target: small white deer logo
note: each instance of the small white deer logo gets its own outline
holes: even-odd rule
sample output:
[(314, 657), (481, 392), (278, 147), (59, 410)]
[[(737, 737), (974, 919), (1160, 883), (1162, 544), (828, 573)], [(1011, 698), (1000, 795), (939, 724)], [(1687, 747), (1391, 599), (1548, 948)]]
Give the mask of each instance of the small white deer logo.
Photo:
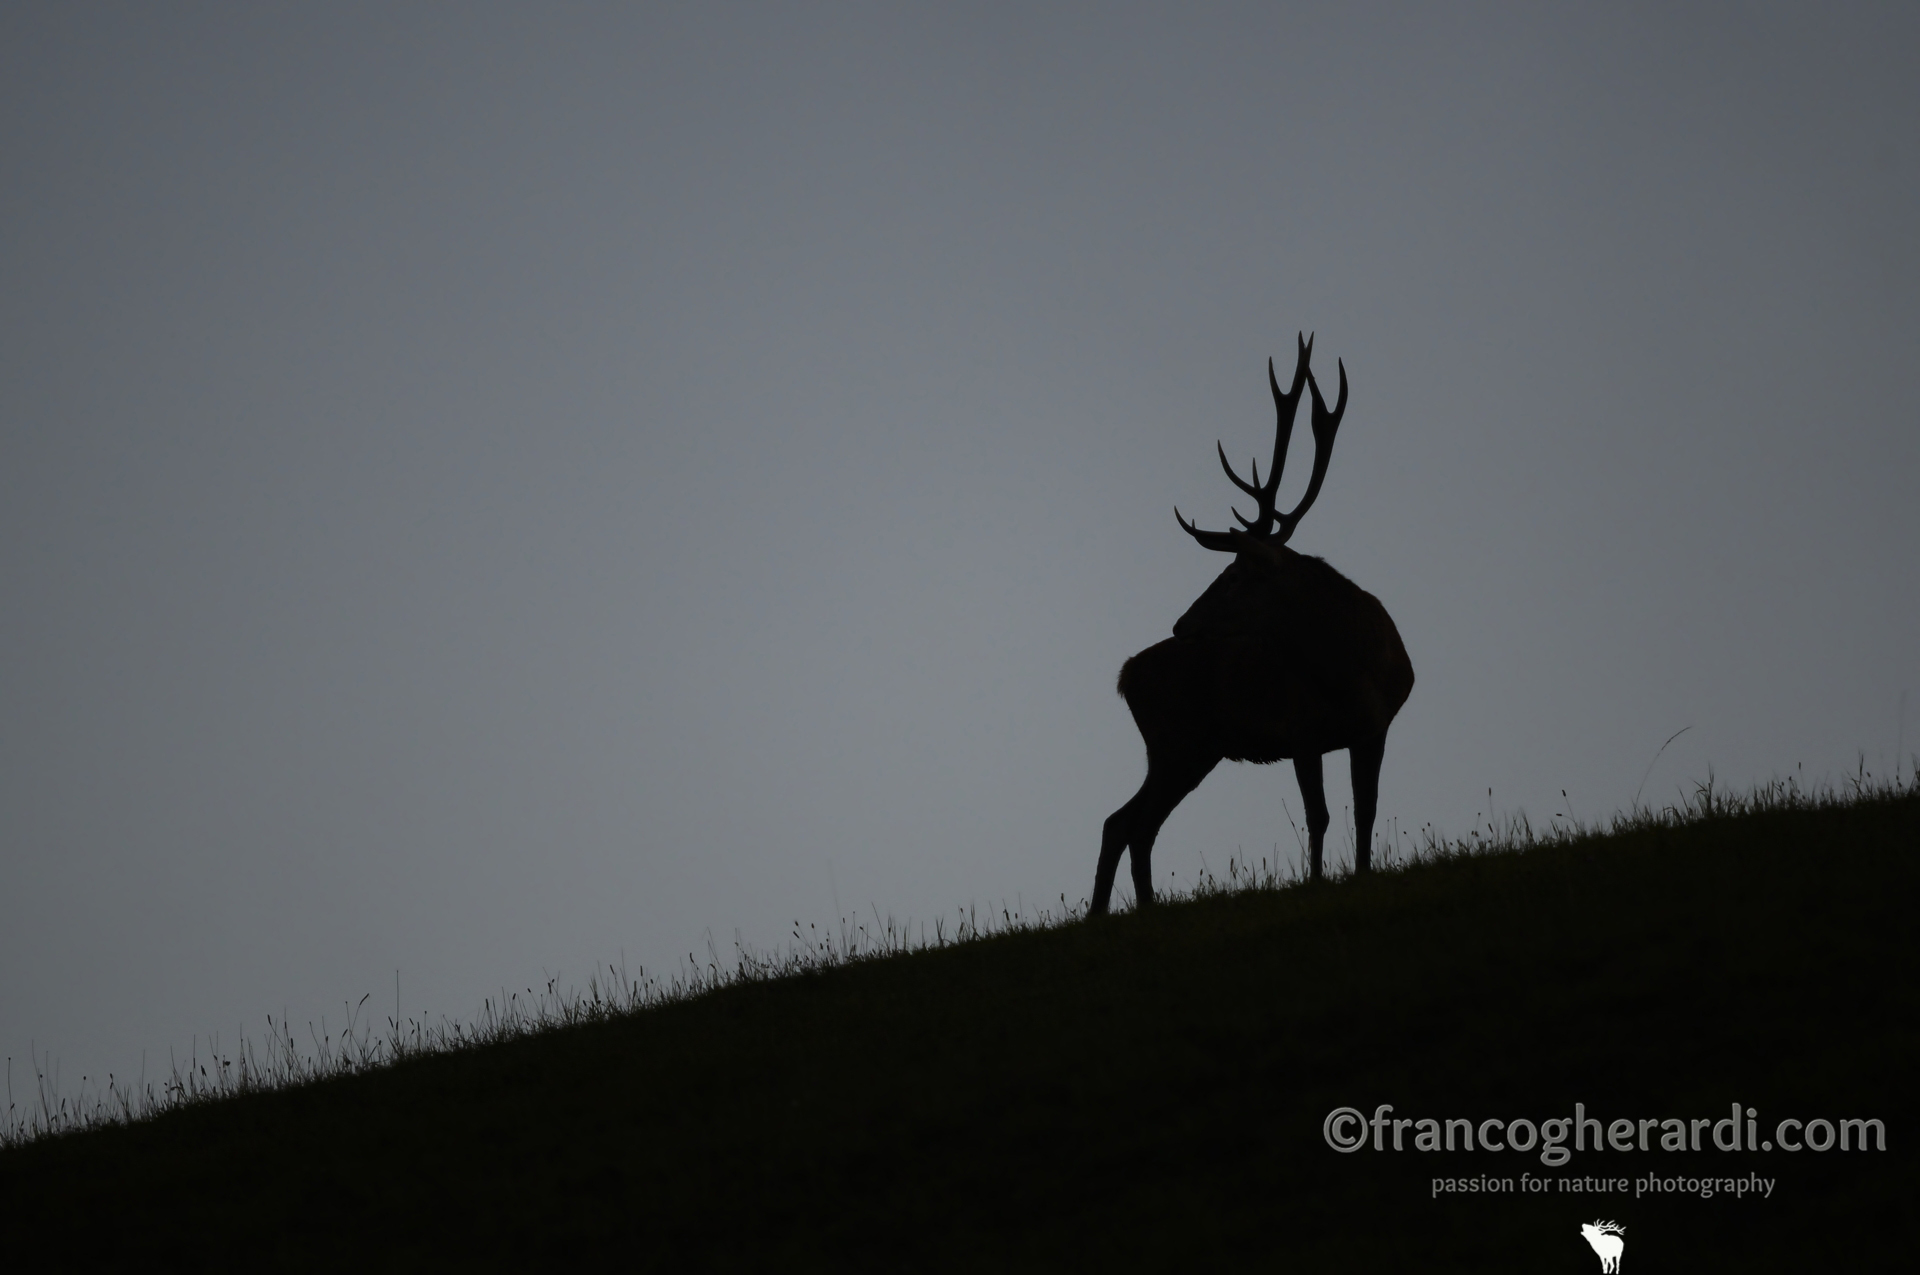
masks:
[(1603, 1275), (1617, 1275), (1624, 1246), (1624, 1227), (1610, 1221), (1597, 1221), (1589, 1224), (1582, 1224), (1581, 1233), (1600, 1259)]

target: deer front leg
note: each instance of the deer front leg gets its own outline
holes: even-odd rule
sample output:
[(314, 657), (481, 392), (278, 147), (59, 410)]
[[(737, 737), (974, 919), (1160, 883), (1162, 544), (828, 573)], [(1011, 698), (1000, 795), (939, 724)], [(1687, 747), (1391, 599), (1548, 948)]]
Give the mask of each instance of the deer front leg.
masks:
[(1363, 873), (1370, 870), (1371, 836), (1377, 810), (1379, 776), (1383, 761), (1385, 738), (1383, 734), (1379, 738), (1350, 747), (1350, 766), (1355, 808), (1356, 858), (1356, 871)]
[(1304, 803), (1309, 836), (1310, 880), (1319, 881), (1323, 878), (1323, 851), (1325, 835), (1330, 823), (1330, 816), (1324, 792), (1322, 757), (1317, 753), (1294, 758), (1294, 767)]

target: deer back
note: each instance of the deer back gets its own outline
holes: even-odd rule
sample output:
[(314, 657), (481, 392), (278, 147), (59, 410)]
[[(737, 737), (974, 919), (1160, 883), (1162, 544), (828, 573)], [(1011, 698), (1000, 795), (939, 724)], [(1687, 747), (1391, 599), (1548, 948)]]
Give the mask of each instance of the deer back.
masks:
[(1122, 672), (1121, 690), (1131, 704), (1157, 717), (1197, 716), (1222, 744), (1222, 753), (1237, 760), (1267, 761), (1342, 748), (1383, 732), (1412, 690), (1413, 672), (1396, 627), (1379, 601), (1323, 561), (1279, 546), (1261, 551), (1240, 554), (1175, 624), (1173, 638), (1135, 657)]

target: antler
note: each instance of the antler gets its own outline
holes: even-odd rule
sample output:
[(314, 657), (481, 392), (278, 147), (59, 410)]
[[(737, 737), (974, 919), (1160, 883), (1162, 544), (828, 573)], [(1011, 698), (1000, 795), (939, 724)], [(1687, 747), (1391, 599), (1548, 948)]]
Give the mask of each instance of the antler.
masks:
[[(1297, 364), (1290, 390), (1282, 394), (1269, 359), (1269, 378), (1277, 415), (1275, 450), (1266, 484), (1260, 482), (1256, 459), (1250, 463), (1253, 482), (1242, 480), (1225, 457), (1223, 444), (1216, 444), (1223, 469), (1234, 485), (1257, 501), (1257, 518), (1249, 519), (1233, 508), (1232, 512), (1243, 528), (1221, 532), (1205, 531), (1186, 521), (1176, 508), (1176, 518), (1183, 529), (1207, 549), (1238, 553), (1250, 538), (1269, 545), (1284, 545), (1319, 494), (1330, 460), (1333, 441), (1345, 412), (1348, 390), (1343, 361), (1339, 363), (1340, 387), (1336, 407), (1329, 413), (1310, 368), (1313, 338), (1308, 334), (1298, 338)], [(1313, 409), (1311, 426), (1315, 443), (1315, 457), (1308, 487), (1300, 503), (1289, 513), (1277, 513), (1275, 504), (1303, 382), (1311, 393)]]

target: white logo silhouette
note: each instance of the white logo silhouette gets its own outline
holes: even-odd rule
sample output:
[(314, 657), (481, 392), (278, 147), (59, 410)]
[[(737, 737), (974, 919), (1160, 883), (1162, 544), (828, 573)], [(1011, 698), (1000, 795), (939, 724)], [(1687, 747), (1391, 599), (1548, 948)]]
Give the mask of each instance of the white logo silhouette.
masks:
[(1616, 1275), (1624, 1247), (1624, 1227), (1610, 1221), (1597, 1221), (1589, 1224), (1582, 1224), (1581, 1233), (1600, 1259), (1603, 1275)]

